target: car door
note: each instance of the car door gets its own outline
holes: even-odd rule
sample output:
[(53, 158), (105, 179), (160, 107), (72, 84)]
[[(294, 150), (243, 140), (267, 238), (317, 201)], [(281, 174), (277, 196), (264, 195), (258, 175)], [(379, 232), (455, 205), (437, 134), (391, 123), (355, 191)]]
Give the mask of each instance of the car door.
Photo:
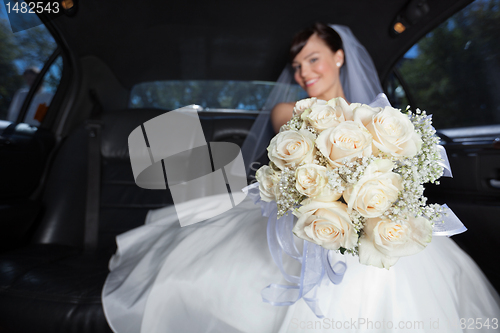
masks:
[(497, 1), (477, 1), (466, 7), (429, 33), (409, 50), (398, 63), (384, 84), (393, 104), (403, 109), (410, 103), (414, 111), (417, 106), (433, 116), (433, 123), (447, 151), (454, 178), (441, 178), (439, 186), (431, 185), (426, 187), (425, 193), (431, 202), (447, 203), (468, 228), (466, 233), (452, 238), (473, 257), (496, 287), (500, 288), (500, 271), (495, 254), (500, 250), (497, 234), (500, 227), (500, 46), (500, 9)]
[(0, 10), (0, 49), (2, 70), (0, 73), (0, 250), (20, 245), (27, 240), (31, 229), (42, 207), (39, 198), (44, 170), (47, 165), (49, 156), (55, 145), (55, 139), (50, 127), (50, 121), (56, 111), (52, 102), (60, 82), (64, 60), (56, 43), (43, 24), (25, 31), (13, 33), (8, 24), (7, 17)]

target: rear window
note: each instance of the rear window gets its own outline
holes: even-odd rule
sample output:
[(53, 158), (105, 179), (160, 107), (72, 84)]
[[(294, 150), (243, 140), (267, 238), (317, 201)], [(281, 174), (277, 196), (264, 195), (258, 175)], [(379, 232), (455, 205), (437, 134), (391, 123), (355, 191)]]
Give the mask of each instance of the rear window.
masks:
[[(170, 81), (158, 81), (141, 83), (134, 86), (132, 90), (129, 105), (130, 108), (157, 108), (171, 110), (179, 108), (187, 105), (196, 104), (201, 106), (205, 110), (224, 109), (255, 110), (261, 110), (276, 83), (272, 82), (256, 81), (201, 80), (172, 80)], [(294, 85), (291, 89), (289, 100), (298, 100), (308, 96), (298, 85)]]

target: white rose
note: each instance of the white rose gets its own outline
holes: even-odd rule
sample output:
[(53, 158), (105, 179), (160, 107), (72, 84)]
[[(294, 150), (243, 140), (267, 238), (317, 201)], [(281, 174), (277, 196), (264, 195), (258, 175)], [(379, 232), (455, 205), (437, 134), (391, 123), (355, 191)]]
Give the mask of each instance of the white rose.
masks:
[(372, 119), (377, 114), (382, 111), (382, 107), (370, 107), (369, 105), (356, 103), (355, 105), (351, 104), (351, 105), (353, 109), (353, 116), (354, 120), (360, 121), (364, 125), (366, 126)]
[(336, 126), (345, 120), (344, 116), (341, 111), (335, 109), (328, 105), (313, 105), (310, 111), (303, 112), (301, 117), (307, 125), (309, 125), (316, 129), (320, 132), (326, 129), (331, 128)]
[(272, 140), (268, 148), (267, 148), (270, 161), (274, 162), (277, 167), (282, 170), (286, 167), (296, 167), (303, 164), (312, 162), (316, 151), (314, 144), (315, 136), (310, 132), (306, 130), (301, 130), (297, 131), (293, 130), (289, 130), (278, 133)]
[(303, 205), (293, 213), (299, 218), (293, 229), (294, 234), (298, 237), (321, 246), (330, 250), (337, 250), (341, 247), (346, 248), (352, 248), (357, 244), (358, 236), (347, 212), (347, 206), (340, 202), (321, 202), (313, 200), (306, 200)]
[(394, 165), (390, 160), (382, 159), (377, 159), (371, 163), (365, 170), (363, 175), (356, 184), (347, 188), (343, 195), (348, 205), (349, 210), (356, 209), (362, 216), (370, 218), (380, 216), (391, 206), (393, 202), (397, 200), (399, 192), (403, 190), (402, 177), (398, 174), (392, 172)]
[(357, 103), (352, 103), (350, 106), (342, 97), (338, 97), (333, 99), (329, 100), (327, 104), (332, 107), (338, 112), (339, 110), (344, 116), (344, 120), (353, 120), (353, 106), (357, 105), (355, 104)]
[(422, 144), (421, 137), (415, 131), (414, 126), (408, 117), (396, 109), (388, 106), (384, 108), (381, 112), (377, 114), (366, 124), (366, 128), (369, 130), (373, 137), (373, 143), (374, 147), (382, 152), (398, 157), (400, 156), (411, 157), (415, 155), (420, 151)]
[(315, 97), (311, 97), (313, 98), (308, 98), (297, 101), (294, 107), (293, 114), (294, 115), (301, 115), (304, 111), (309, 110), (313, 105), (318, 104), (326, 104), (326, 102), (322, 100), (319, 100)]
[(385, 218), (371, 218), (366, 221), (363, 230), (363, 234), (359, 241), (359, 257), (360, 263), (388, 269), (396, 263), (400, 257), (412, 255), (417, 253), (424, 249), (432, 239), (432, 227), (430, 222), (425, 218), (420, 217), (416, 218), (412, 218), (402, 223), (397, 223)]
[(336, 127), (321, 132), (316, 140), (316, 145), (320, 151), (327, 159), (333, 167), (337, 167), (341, 165), (341, 161), (345, 158), (349, 160), (359, 157), (370, 156), (372, 152), (372, 136), (360, 122), (346, 121), (341, 123)]
[(327, 169), (326, 167), (315, 164), (306, 164), (299, 167), (295, 172), (296, 182), (296, 189), (302, 194), (310, 198), (313, 198), (319, 201), (336, 201), (341, 197), (341, 193), (336, 192), (332, 190), (327, 186), (328, 180), (326, 173)]
[(353, 111), (358, 107), (362, 106), (364, 104), (360, 103), (351, 103), (350, 106)]
[(262, 200), (266, 202), (276, 201), (277, 196), (279, 192), (278, 189), (278, 185), (281, 176), (280, 172), (277, 172), (267, 165), (265, 165), (257, 170), (256, 174), (256, 178), (259, 184), (260, 195)]

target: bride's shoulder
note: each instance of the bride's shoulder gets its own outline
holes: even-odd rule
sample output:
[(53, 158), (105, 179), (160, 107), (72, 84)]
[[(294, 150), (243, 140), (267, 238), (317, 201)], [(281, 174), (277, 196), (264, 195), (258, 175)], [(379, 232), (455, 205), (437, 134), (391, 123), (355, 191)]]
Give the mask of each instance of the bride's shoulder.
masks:
[(274, 130), (276, 133), (278, 132), (280, 127), (288, 121), (290, 120), (293, 114), (293, 109), (296, 103), (292, 102), (287, 102), (285, 103), (279, 103), (275, 105), (271, 113), (271, 119)]
[(275, 105), (272, 111), (273, 114), (280, 113), (286, 113), (286, 112), (290, 113), (290, 115), (292, 114), (294, 106), (295, 106), (295, 102), (286, 102), (282, 103), (279, 103)]

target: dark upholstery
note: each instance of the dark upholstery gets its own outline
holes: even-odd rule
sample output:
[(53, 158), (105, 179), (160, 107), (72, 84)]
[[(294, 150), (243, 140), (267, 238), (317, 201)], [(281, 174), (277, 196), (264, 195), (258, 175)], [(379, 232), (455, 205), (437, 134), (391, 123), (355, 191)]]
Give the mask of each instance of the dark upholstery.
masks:
[(25, 243), (25, 235), (28, 233), (41, 209), (41, 202), (25, 199), (23, 200), (16, 200), (6, 203), (0, 204), (0, 252)]
[(58, 150), (50, 171), (43, 198), (43, 218), (35, 237), (36, 243), (0, 255), (0, 332), (87, 332), (91, 333), (110, 332), (104, 316), (101, 301), (101, 291), (108, 272), (108, 262), (115, 249), (115, 236), (143, 224), (148, 210), (165, 206), (172, 203), (169, 191), (144, 190), (135, 185), (128, 155), (128, 135), (136, 126), (166, 111), (137, 109), (118, 111), (102, 115), (102, 130), (101, 153), (102, 157), (101, 196), (99, 231), (99, 248), (97, 253), (87, 253), (82, 250), (86, 192), (87, 144), (87, 133), (83, 124), (66, 139)]
[(0, 332), (51, 332), (55, 333), (92, 332), (98, 333), (111, 331), (107, 325), (101, 305), (101, 292), (103, 284), (108, 272), (107, 266), (108, 256), (85, 254), (75, 248), (61, 245), (41, 244), (34, 245), (5, 254), (0, 257)]

